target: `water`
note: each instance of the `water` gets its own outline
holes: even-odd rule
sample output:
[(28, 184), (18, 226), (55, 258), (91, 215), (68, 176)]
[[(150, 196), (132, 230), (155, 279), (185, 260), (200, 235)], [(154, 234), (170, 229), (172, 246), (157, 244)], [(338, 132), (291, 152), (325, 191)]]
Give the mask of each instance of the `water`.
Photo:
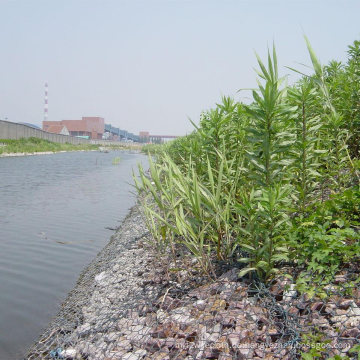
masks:
[[(10, 158), (0, 158), (0, 360), (18, 360), (40, 334), (74, 285), (81, 271), (107, 243), (112, 233), (104, 227), (116, 227), (126, 215), (129, 209), (135, 202), (135, 197), (132, 193), (132, 170), (138, 162), (146, 163), (145, 155), (114, 151), (109, 153), (91, 152), (82, 152)], [(117, 165), (113, 165), (113, 159), (120, 156), (121, 160)]]

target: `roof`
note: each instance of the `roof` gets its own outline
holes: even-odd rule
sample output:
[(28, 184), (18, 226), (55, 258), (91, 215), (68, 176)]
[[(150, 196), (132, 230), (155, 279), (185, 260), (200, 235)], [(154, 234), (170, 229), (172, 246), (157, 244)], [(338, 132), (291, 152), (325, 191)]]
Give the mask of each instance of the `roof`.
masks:
[(67, 128), (63, 125), (50, 125), (46, 130), (46, 131), (51, 133), (60, 134), (61, 132), (64, 128), (64, 127)]
[(55, 126), (65, 126), (69, 132), (79, 131), (90, 132), (96, 132), (100, 134), (104, 133), (104, 119), (100, 117), (82, 117), (82, 120), (73, 120), (51, 121), (43, 121), (43, 128), (45, 131), (49, 131), (48, 128)]
[(36, 129), (40, 129), (41, 131), (41, 127), (37, 126), (37, 125), (25, 122), (18, 122), (18, 124), (25, 125)]

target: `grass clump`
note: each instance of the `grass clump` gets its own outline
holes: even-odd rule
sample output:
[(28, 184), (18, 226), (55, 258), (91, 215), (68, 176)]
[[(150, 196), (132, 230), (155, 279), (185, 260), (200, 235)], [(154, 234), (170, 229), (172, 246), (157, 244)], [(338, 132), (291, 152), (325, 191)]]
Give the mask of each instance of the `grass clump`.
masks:
[(143, 194), (142, 199), (148, 225), (159, 251), (170, 250), (176, 260), (178, 249), (185, 247), (197, 260), (203, 272), (214, 276), (218, 262), (240, 266), (239, 275), (263, 281), (271, 280), (285, 265), (292, 265), (299, 280), (299, 287), (304, 286), (309, 273), (318, 275), (318, 281), (328, 281), (351, 260), (353, 265), (359, 265), (359, 152), (358, 148), (359, 132), (354, 130), (359, 120), (358, 102), (348, 92), (357, 90), (356, 78), (360, 72), (360, 52), (359, 41), (349, 48), (349, 62), (336, 72), (331, 64), (323, 68), (306, 38), (314, 73), (310, 76), (304, 75), (296, 84), (289, 86), (279, 75), (275, 48), (269, 52), (265, 63), (258, 57), (258, 89), (252, 91), (253, 101), (249, 106), (226, 97), (215, 108), (202, 114), (199, 125), (192, 134), (159, 147), (145, 147), (146, 151), (156, 155), (154, 161), (150, 157), (150, 174), (146, 174), (140, 166), (140, 179), (135, 179), (138, 191)]
[(52, 151), (53, 152), (63, 151), (86, 150), (94, 150), (99, 148), (99, 145), (89, 144), (80, 144), (76, 145), (67, 143), (57, 143), (33, 137), (28, 138), (22, 138), (18, 140), (0, 139), (0, 144), (3, 144), (0, 147), (0, 154), (9, 153), (31, 153)]

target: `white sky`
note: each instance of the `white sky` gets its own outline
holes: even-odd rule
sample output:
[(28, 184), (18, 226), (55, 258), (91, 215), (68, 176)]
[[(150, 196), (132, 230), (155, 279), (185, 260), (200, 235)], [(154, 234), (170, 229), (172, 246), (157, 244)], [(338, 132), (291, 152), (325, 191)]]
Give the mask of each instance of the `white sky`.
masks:
[[(44, 83), (49, 82), (49, 120), (78, 119), (84, 116), (103, 116), (106, 122), (137, 134), (141, 130), (156, 134), (182, 135), (193, 130), (188, 117), (197, 122), (201, 111), (211, 107), (225, 94), (241, 99), (238, 89), (256, 86), (254, 67), (256, 67), (255, 50), (264, 57), (268, 45), (275, 41), (282, 74), (290, 73), (284, 66), (302, 68), (298, 63), (310, 64), (303, 36), (305, 32), (323, 64), (332, 59), (345, 61), (347, 46), (360, 37), (360, 0), (314, 0), (310, 1), (280, 0), (216, 0), (167, 0), (122, 1), (118, 0), (12, 0), (0, 0), (0, 118), (18, 122), (28, 122), (40, 125), (43, 119)], [(297, 78), (292, 74), (289, 80)]]

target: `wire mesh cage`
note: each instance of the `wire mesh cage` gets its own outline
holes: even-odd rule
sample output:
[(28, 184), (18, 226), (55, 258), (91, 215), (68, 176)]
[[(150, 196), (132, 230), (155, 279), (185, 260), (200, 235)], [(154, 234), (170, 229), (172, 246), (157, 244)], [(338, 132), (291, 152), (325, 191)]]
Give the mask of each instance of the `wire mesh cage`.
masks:
[(290, 278), (281, 275), (268, 284), (240, 279), (238, 267), (231, 268), (211, 282), (195, 273), (191, 276), (187, 271), (171, 272), (164, 264), (167, 260), (165, 255), (161, 258), (148, 247), (147, 232), (140, 211), (135, 208), (110, 243), (82, 275), (76, 288), (72, 291), (59, 312), (48, 328), (28, 352), (25, 359), (79, 359), (98, 360), (125, 359), (130, 360), (205, 359), (344, 359), (358, 358), (360, 338), (360, 289), (358, 283), (359, 272), (355, 265), (350, 266), (325, 285), (314, 288), (311, 295), (299, 292)]

